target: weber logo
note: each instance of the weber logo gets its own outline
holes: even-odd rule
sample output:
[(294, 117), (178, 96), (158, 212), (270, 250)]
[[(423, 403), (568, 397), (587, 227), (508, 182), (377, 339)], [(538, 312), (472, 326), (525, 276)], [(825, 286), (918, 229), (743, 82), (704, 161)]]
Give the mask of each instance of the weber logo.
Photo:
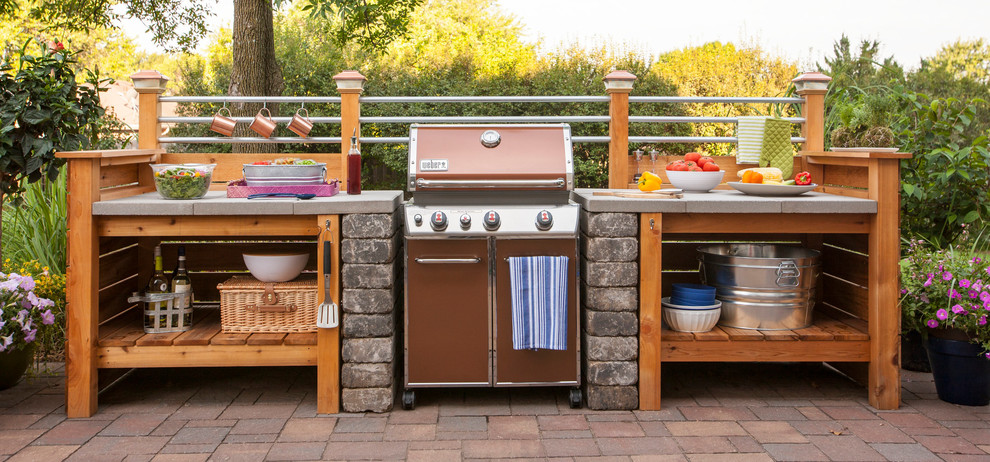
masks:
[(420, 171), (448, 171), (448, 159), (424, 159), (420, 161)]

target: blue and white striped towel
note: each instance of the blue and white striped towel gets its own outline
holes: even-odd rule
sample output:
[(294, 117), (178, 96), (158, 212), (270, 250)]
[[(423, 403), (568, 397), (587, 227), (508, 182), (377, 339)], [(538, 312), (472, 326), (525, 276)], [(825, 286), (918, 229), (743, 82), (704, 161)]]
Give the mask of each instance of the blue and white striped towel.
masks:
[(534, 256), (532, 257), (508, 257), (511, 295), (513, 346), (514, 350), (533, 349), (567, 350), (568, 256)]

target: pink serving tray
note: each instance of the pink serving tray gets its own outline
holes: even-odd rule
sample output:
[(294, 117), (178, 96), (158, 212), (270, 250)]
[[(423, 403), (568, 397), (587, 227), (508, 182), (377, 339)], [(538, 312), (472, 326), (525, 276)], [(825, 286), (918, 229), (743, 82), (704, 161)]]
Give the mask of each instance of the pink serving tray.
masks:
[(335, 179), (319, 185), (290, 185), (268, 186), (247, 186), (245, 179), (231, 180), (227, 185), (227, 198), (245, 198), (253, 194), (276, 193), (313, 194), (319, 197), (328, 197), (336, 195), (339, 191), (339, 181)]

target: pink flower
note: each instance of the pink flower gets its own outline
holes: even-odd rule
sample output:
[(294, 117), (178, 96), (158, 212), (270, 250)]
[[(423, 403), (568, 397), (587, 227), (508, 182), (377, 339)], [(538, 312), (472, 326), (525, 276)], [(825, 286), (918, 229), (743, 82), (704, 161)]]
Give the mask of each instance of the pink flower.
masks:
[(957, 304), (951, 307), (952, 311), (952, 312), (956, 314), (963, 314), (967, 312), (961, 305)]
[(907, 289), (901, 289), (900, 293), (903, 295), (908, 293)]
[(934, 319), (929, 319), (926, 323), (926, 325), (930, 328), (937, 328), (939, 325), (938, 321), (937, 321)]
[(978, 292), (974, 290), (970, 290), (968, 293), (968, 295), (970, 299), (974, 299), (978, 298), (979, 294)]
[(990, 300), (990, 292), (984, 291), (982, 291), (979, 295), (979, 299), (982, 301), (986, 302), (986, 301)]
[(971, 285), (971, 281), (970, 281), (967, 279), (961, 279), (959, 282), (959, 286), (963, 288), (969, 288)]
[(37, 333), (37, 329), (33, 329), (26, 333), (24, 337), (24, 342), (29, 343), (34, 341)]
[(987, 324), (987, 316), (985, 315), (983, 316), (981, 316), (978, 321), (978, 325), (982, 326)]
[(944, 309), (939, 309), (936, 314), (936, 317), (940, 320), (946, 320), (948, 317), (948, 311)]
[(951, 272), (946, 271), (946, 272), (943, 273), (942, 278), (944, 281), (948, 281), (954, 278)]

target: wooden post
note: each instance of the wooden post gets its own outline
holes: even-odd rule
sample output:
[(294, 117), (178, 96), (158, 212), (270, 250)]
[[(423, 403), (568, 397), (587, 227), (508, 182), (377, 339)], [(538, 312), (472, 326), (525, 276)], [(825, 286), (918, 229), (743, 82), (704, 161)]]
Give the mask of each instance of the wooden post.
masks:
[(871, 218), (869, 240), (869, 274), (868, 279), (869, 301), (869, 334), (871, 341), (869, 372), (869, 401), (874, 408), (882, 410), (898, 409), (901, 393), (899, 348), (900, 338), (899, 275), (900, 244), (899, 221), (899, 159), (870, 158), (868, 172), (869, 198), (877, 202), (877, 214)]
[[(831, 77), (818, 72), (807, 72), (791, 80), (795, 85), (797, 94), (805, 99), (802, 112), (805, 119), (802, 129), (802, 137), (806, 138), (801, 151), (810, 152), (819, 152), (824, 151), (824, 115), (825, 111), (824, 102), (825, 97)], [(813, 165), (803, 158), (802, 162), (803, 170), (808, 171), (816, 181), (820, 181), (824, 170), (822, 165)]]
[[(339, 412), (340, 404), (340, 327), (331, 329), (318, 329), (317, 344), (317, 412), (324, 414), (334, 414)], [(340, 217), (336, 215), (319, 215), (318, 220), (318, 226), (323, 230), (321, 234), (318, 252), (318, 275), (327, 272), (331, 275), (329, 295), (335, 301), (340, 302), (340, 261), (339, 257), (340, 241)], [(331, 268), (324, 267), (324, 249), (323, 240), (328, 240), (332, 242), (331, 248), (337, 252), (332, 255)], [(323, 298), (323, 278), (319, 282), (321, 288), (319, 295), (321, 303), (325, 302)]]
[(608, 161), (609, 175), (608, 188), (613, 189), (624, 189), (628, 187), (628, 160), (629, 94), (637, 77), (626, 70), (617, 70), (610, 73), (603, 78), (606, 88), (606, 93), (610, 96), (609, 111), (609, 152)]
[(360, 138), (360, 104), (359, 100), (366, 78), (356, 70), (345, 70), (333, 77), (337, 85), (337, 89), (341, 96), (341, 181), (340, 185), (341, 189), (346, 188), (348, 177), (347, 161), (346, 155), (350, 148), (350, 138), (355, 131)]
[(97, 370), (94, 352), (98, 336), (99, 242), (91, 206), (99, 200), (100, 168), (100, 157), (72, 159), (68, 160), (68, 207), (66, 313), (66, 413), (69, 418), (93, 416), (97, 409)]
[[(161, 114), (161, 105), (158, 97), (165, 91), (168, 78), (154, 70), (142, 70), (130, 76), (139, 95), (138, 102), (139, 117), (138, 122), (138, 149), (160, 149), (160, 144), (158, 139), (162, 132), (162, 128), (159, 118)], [(154, 179), (150, 168), (143, 168), (138, 171), (138, 183), (143, 186), (154, 187)]]
[(640, 242), (639, 323), (639, 410), (660, 410), (661, 336), (661, 291), (662, 213), (641, 213), (640, 218)]

